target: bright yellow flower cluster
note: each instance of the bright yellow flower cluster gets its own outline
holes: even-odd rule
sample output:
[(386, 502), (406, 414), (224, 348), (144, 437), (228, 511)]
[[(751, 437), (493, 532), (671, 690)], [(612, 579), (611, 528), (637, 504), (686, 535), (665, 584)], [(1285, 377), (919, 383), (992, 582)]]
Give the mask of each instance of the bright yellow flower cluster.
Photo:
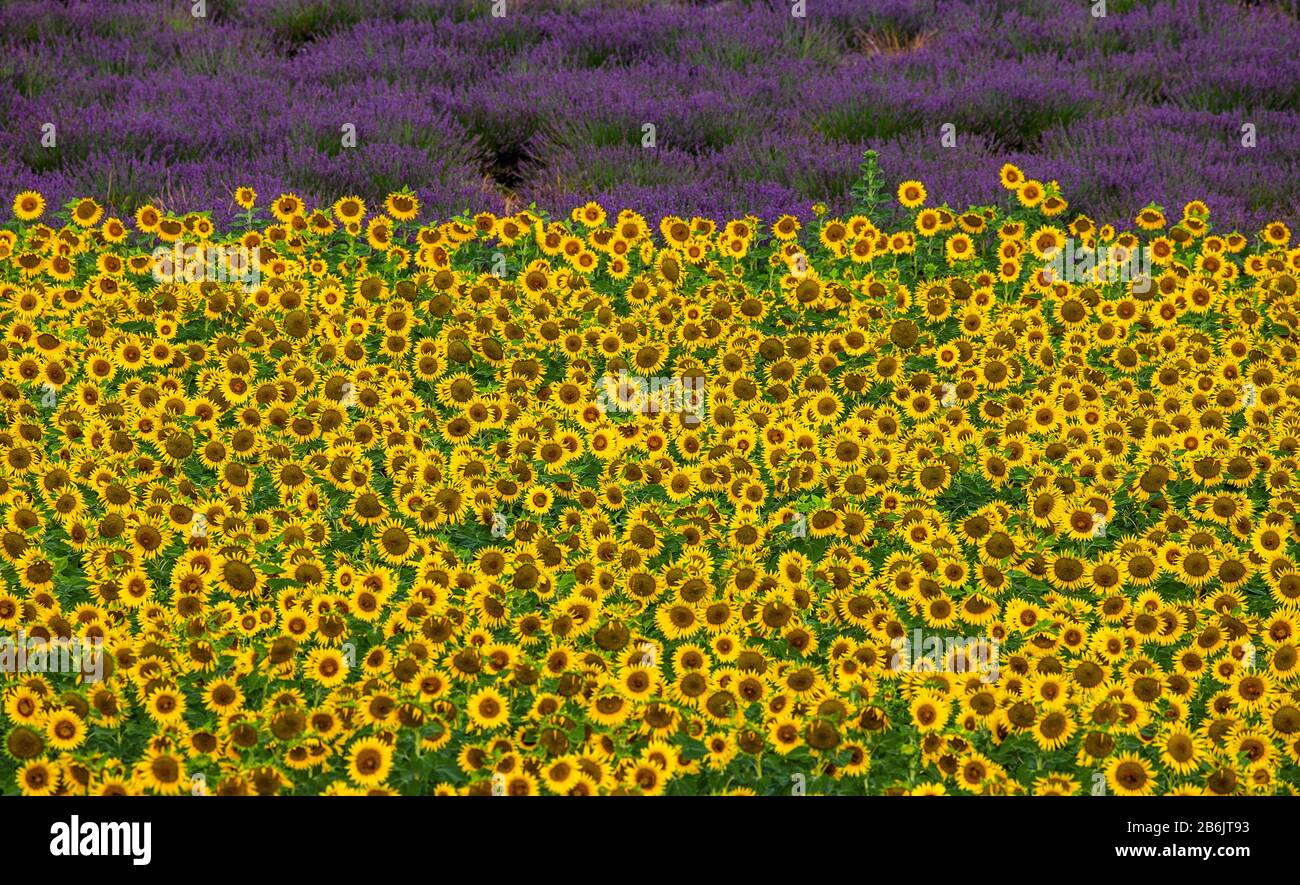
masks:
[[(250, 188), (232, 230), (144, 205), (126, 222), (83, 199), (50, 224), (40, 194), (20, 194), (0, 239), (0, 631), (7, 635), (0, 770), (6, 790), (28, 793), (773, 793), (1153, 793), (1295, 793), (1300, 761), (1298, 505), (1300, 498), (1300, 253), (1279, 221), (1256, 237), (1212, 232), (1204, 205), (1190, 204), (1175, 223), (1148, 206), (1125, 233), (1066, 212), (1058, 187), (1005, 167), (1012, 210), (930, 207), (921, 182), (904, 182), (900, 223), (866, 217), (758, 220), (646, 219), (588, 204), (560, 223), (526, 211), (422, 225), (410, 192), (372, 208), (353, 196), (316, 211), (283, 194), (259, 224)], [(97, 669), (57, 670), (52, 649), (75, 641), (104, 650)], [(34, 639), (49, 655), (16, 657)]]

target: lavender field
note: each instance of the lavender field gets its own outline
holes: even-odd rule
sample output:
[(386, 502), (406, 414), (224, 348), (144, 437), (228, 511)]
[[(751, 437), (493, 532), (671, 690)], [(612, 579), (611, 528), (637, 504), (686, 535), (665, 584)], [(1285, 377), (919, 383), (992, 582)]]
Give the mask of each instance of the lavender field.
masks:
[(561, 212), (592, 198), (655, 216), (667, 213), (806, 215), (815, 200), (842, 209), (864, 148), (877, 148), (890, 183), (920, 177), (936, 199), (960, 208), (994, 198), (997, 166), (1009, 159), (1043, 180), (1060, 180), (1076, 208), (1107, 219), (1128, 216), (1136, 205), (1206, 199), (1220, 224), (1253, 225), (1300, 210), (1300, 22), (1286, 3), (1111, 0), (1100, 17), (1091, 3), (1048, 0), (842, 0), (697, 2), (508, 0), (494, 10), (493, 0), (210, 0), (196, 8), (170, 0), (67, 2), (16, 2), (0, 8), (0, 191), (40, 190), (56, 204), (90, 194), (123, 213), (150, 199), (173, 212), (229, 206), (238, 183), (324, 202), (350, 192), (373, 200), (409, 183), (436, 215), (510, 204)]

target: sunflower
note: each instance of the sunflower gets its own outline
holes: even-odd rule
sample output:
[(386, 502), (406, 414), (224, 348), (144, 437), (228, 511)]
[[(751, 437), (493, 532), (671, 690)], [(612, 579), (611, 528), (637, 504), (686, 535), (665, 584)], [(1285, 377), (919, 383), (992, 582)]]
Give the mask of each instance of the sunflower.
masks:
[(528, 771), (520, 771), (505, 776), (501, 776), (497, 779), (500, 785), (500, 794), (507, 796), (536, 796), (540, 794), (538, 779)]
[(378, 786), (388, 779), (391, 768), (393, 755), (392, 750), (387, 744), (375, 738), (363, 738), (354, 742), (348, 749), (348, 762), (347, 766), (348, 776), (357, 784), (364, 787)]
[(1006, 163), (999, 169), (999, 179), (1002, 187), (1008, 190), (1017, 190), (1025, 181), (1024, 173), (1016, 166), (1010, 163)]
[(347, 679), (349, 668), (342, 655), (333, 649), (316, 649), (309, 655), (304, 675), (326, 688), (332, 688), (343, 683)]
[(588, 707), (588, 714), (595, 723), (608, 727), (618, 726), (627, 720), (634, 712), (634, 706), (631, 700), (614, 693), (600, 694), (593, 698)]
[(557, 795), (567, 795), (572, 788), (582, 779), (582, 771), (578, 768), (576, 761), (572, 755), (565, 755), (551, 762), (542, 769), (541, 776), (541, 781), (550, 793)]
[(768, 732), (770, 742), (779, 755), (787, 755), (803, 745), (802, 729), (798, 720), (788, 715), (779, 715), (771, 722)]
[(302, 201), (296, 194), (287, 193), (279, 195), (271, 204), (271, 212), (275, 219), (282, 224), (290, 224), (294, 219), (305, 215), (305, 207)]
[(900, 204), (906, 208), (912, 209), (923, 205), (927, 198), (927, 192), (921, 181), (909, 180), (901, 183), (897, 190), (897, 198)]
[(509, 706), (504, 696), (491, 687), (486, 687), (477, 692), (469, 698), (466, 707), (471, 725), (476, 729), (491, 731), (506, 723), (510, 715)]
[(392, 237), (393, 233), (391, 220), (387, 216), (379, 215), (371, 218), (366, 222), (366, 239), (372, 249), (383, 252), (388, 251), (392, 246)]
[(65, 710), (52, 713), (46, 722), (46, 735), (50, 746), (60, 751), (74, 749), (85, 741), (87, 734), (87, 727), (81, 717), (71, 710)]
[(1163, 212), (1157, 206), (1148, 206), (1139, 212), (1136, 217), (1135, 221), (1139, 228), (1150, 231), (1159, 229), (1164, 227), (1166, 223)]
[(941, 224), (941, 216), (938, 210), (930, 208), (920, 210), (914, 221), (916, 232), (925, 237), (935, 236), (940, 230)]
[(160, 688), (147, 697), (145, 707), (150, 718), (161, 725), (168, 725), (181, 722), (186, 710), (186, 702), (184, 696), (176, 690), (169, 688)]
[(178, 795), (191, 784), (187, 775), (184, 760), (166, 749), (150, 749), (137, 766), (136, 776), (144, 788), (155, 794), (162, 795)]
[(1188, 775), (1197, 770), (1206, 756), (1205, 742), (1201, 737), (1180, 726), (1171, 726), (1156, 740), (1161, 752), (1161, 759), (1164, 765), (1178, 775)]
[(966, 261), (971, 261), (978, 258), (974, 241), (968, 234), (958, 233), (948, 238), (945, 243), (945, 256), (949, 264)]
[(1049, 703), (1041, 710), (1032, 727), (1031, 734), (1036, 744), (1043, 750), (1049, 752), (1057, 750), (1068, 743), (1076, 728), (1076, 724), (1069, 711), (1063, 703)]
[(419, 200), (409, 192), (390, 193), (385, 200), (385, 211), (397, 221), (407, 222), (412, 221), (418, 216), (420, 209)]
[(948, 721), (951, 716), (952, 710), (950, 703), (946, 700), (936, 695), (921, 692), (909, 705), (909, 712), (912, 720), (920, 732), (925, 733), (938, 731), (946, 727)]
[(101, 218), (104, 210), (94, 199), (84, 198), (71, 205), (71, 217), (74, 223), (83, 228), (90, 228), (95, 226)]
[(34, 760), (24, 764), (18, 769), (15, 780), (22, 796), (51, 796), (58, 790), (61, 779), (60, 769), (45, 760)]
[(44, 212), (46, 205), (45, 198), (37, 191), (22, 191), (14, 198), (12, 206), (13, 215), (19, 220), (25, 222), (33, 221), (41, 216)]
[(1016, 197), (1021, 206), (1032, 208), (1040, 204), (1046, 195), (1041, 183), (1035, 180), (1026, 180), (1015, 188)]
[(1132, 754), (1117, 754), (1107, 763), (1105, 771), (1107, 784), (1112, 791), (1119, 795), (1129, 796), (1138, 795), (1150, 795), (1155, 789), (1155, 779), (1150, 769), (1150, 765), (1140, 757)]
[(203, 694), (204, 705), (213, 712), (224, 715), (239, 710), (244, 702), (243, 693), (236, 681), (228, 679), (220, 678), (209, 683), (205, 688)]
[(1280, 247), (1285, 247), (1289, 242), (1291, 237), (1291, 233), (1287, 225), (1279, 221), (1274, 221), (1265, 226), (1260, 234), (1261, 239), (1270, 245)]

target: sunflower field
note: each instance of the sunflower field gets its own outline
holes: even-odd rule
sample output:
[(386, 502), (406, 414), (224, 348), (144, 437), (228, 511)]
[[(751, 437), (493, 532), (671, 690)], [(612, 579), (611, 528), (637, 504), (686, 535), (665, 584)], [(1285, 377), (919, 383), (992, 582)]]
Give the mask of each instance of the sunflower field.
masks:
[[(887, 195), (869, 155), (849, 215), (814, 207), (812, 221), (646, 217), (589, 203), (556, 220), (535, 209), (424, 220), (414, 191), (395, 191), (379, 206), (353, 195), (325, 207), (240, 187), (231, 223), (146, 205), (120, 219), (89, 197), (55, 208), (37, 191), (18, 193), (0, 236), (0, 631), (57, 644), (78, 640), (103, 650), (95, 673), (8, 668), (3, 678), (3, 791), (27, 794), (1279, 794), (1300, 786), (1300, 359), (1300, 249), (1281, 220), (1249, 233), (1216, 231), (1205, 203), (1141, 208), (1123, 230), (1072, 211), (1058, 184), (1002, 166), (1003, 201), (961, 213), (931, 203), (920, 180)], [(1059, 260), (1066, 243), (1103, 257), (1084, 274)]]

